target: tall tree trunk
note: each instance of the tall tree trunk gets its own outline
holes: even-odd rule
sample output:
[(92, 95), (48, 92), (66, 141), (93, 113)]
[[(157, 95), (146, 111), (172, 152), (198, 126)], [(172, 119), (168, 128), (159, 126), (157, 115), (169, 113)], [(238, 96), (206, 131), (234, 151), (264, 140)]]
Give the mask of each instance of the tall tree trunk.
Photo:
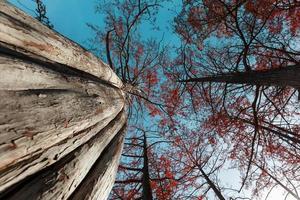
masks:
[(218, 75), (206, 77), (193, 78), (185, 80), (181, 80), (180, 82), (218, 82), (222, 83), (243, 84), (254, 85), (273, 86), (277, 86), (284, 87), (288, 86), (293, 87), (297, 89), (300, 88), (300, 65), (294, 65), (296, 66), (291, 66), (275, 69), (264, 71), (254, 71), (235, 73), (226, 73)]
[(151, 200), (153, 199), (151, 187), (150, 182), (149, 166), (148, 155), (148, 147), (146, 133), (147, 132), (143, 131), (143, 170), (142, 185), (143, 189), (142, 198), (144, 200)]
[(216, 196), (221, 200), (225, 200), (225, 199), (221, 192), (209, 177), (204, 171), (202, 167), (202, 166), (199, 165), (197, 166), (203, 176), (210, 188), (212, 188), (213, 191)]
[(66, 199), (71, 197), (75, 199), (106, 199), (114, 181), (116, 170), (121, 152), (123, 137), (123, 128), (126, 124), (125, 95), (122, 89), (122, 82), (108, 66), (78, 45), (46, 27), (39, 22), (6, 2), (0, 1), (0, 8), (0, 126), (0, 198), (9, 199)]

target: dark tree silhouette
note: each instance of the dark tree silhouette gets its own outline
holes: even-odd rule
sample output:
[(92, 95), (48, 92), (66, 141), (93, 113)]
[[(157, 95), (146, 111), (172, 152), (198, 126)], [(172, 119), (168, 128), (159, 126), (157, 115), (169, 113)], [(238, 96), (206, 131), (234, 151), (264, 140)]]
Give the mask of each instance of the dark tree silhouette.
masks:
[(42, 1), (43, 0), (32, 0), (36, 2), (36, 10), (35, 8), (36, 14), (36, 19), (37, 19), (45, 25), (51, 29), (53, 29), (54, 28), (53, 23), (52, 25), (48, 17), (47, 16), (47, 12), (46, 7)]

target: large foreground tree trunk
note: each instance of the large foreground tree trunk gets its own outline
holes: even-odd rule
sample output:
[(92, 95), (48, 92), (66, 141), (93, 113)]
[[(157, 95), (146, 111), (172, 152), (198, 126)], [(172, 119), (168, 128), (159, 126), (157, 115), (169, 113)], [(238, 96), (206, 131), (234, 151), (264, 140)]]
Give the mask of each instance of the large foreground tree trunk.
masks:
[(54, 32), (26, 14), (1, 0), (0, 5), (0, 143), (0, 199), (106, 199), (113, 184), (122, 148), (124, 130), (126, 122), (125, 97), (120, 80), (109, 67), (94, 56), (76, 44)]

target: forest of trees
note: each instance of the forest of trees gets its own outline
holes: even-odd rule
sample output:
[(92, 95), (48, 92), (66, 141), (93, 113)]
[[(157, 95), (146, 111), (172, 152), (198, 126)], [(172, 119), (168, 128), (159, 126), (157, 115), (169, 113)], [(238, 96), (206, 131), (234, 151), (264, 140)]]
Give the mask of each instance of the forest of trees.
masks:
[[(160, 39), (143, 41), (142, 33), (139, 28), (145, 23), (155, 23), (155, 15), (166, 2), (160, 1), (111, 1), (105, 5), (99, 3), (97, 11), (105, 14), (106, 30), (90, 25), (97, 35), (93, 44), (99, 48), (95, 51), (105, 53), (107, 61), (126, 84), (130, 85), (129, 105), (130, 117), (128, 124), (129, 128), (116, 182), (110, 199), (235, 199), (260, 197), (275, 187), (280, 187), (287, 195), (299, 200), (300, 135), (299, 130), (299, 66), (300, 50), (299, 46), (300, 4), (296, 1), (249, 0), (239, 1), (208, 1), (190, 0), (182, 2), (182, 6), (172, 24), (174, 32), (181, 38), (181, 45), (175, 50), (176, 56)], [(229, 187), (223, 182), (225, 178), (219, 178), (227, 169), (235, 169), (230, 173), (238, 173), (240, 178)], [(157, 127), (149, 132), (149, 127)], [(144, 115), (141, 121), (139, 115)], [(145, 115), (145, 108), (149, 111)]]
[[(53, 198), (68, 199), (153, 200), (214, 200), (268, 199), (274, 192), (280, 199), (300, 200), (300, 2), (296, 0), (184, 0), (180, 1), (160, 0), (97, 0), (94, 11), (103, 17), (104, 28), (90, 21), (86, 27), (93, 31), (95, 38), (89, 38), (89, 50), (108, 64), (104, 64), (94, 56), (52, 32), (53, 26), (42, 1), (36, 0), (36, 19), (46, 25), (25, 21), (26, 17), (0, 2), (0, 65), (2, 71), (0, 76), (1, 96), (0, 135), (0, 171), (0, 199), (31, 199), (49, 199)], [(156, 36), (162, 26), (169, 26), (180, 42), (175, 45), (165, 43), (165, 37)], [(159, 15), (167, 7), (177, 8), (171, 11), (174, 16), (168, 25), (157, 23)], [(16, 27), (12, 33), (26, 36), (12, 36), (1, 27)], [(28, 144), (28, 140), (33, 142), (38, 134), (44, 142)], [(21, 15), (13, 16), (21, 22), (15, 24), (6, 16)], [(145, 27), (150, 27), (151, 37), (145, 37)], [(118, 164), (118, 172), (113, 186), (115, 168)], [(32, 30), (26, 29), (25, 22), (33, 26)], [(24, 38), (39, 44), (22, 42)], [(110, 163), (112, 167), (103, 167), (104, 163)], [(52, 131), (61, 133), (52, 137)], [(35, 100), (45, 96), (45, 101)], [(112, 187), (109, 197), (107, 188)], [(19, 72), (20, 67), (28, 73)], [(10, 69), (7, 63), (16, 67)], [(36, 77), (29, 81), (29, 77)]]

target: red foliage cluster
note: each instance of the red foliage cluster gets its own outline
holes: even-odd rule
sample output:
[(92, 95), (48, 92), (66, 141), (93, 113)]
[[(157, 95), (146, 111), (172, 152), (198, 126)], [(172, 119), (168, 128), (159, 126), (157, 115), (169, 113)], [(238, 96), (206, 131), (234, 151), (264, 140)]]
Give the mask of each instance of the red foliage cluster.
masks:
[(158, 165), (156, 165), (160, 167), (159, 174), (160, 172), (159, 177), (161, 177), (161, 180), (153, 181), (151, 183), (152, 190), (153, 190), (156, 196), (156, 199), (160, 200), (171, 199), (174, 191), (176, 188), (178, 183), (177, 182), (174, 178), (174, 175), (171, 169), (171, 161), (164, 156), (160, 156), (158, 160)]
[(146, 105), (149, 111), (150, 116), (154, 117), (161, 114), (162, 113), (160, 109), (156, 108), (158, 107), (150, 103), (146, 103)]
[(165, 92), (161, 95), (163, 100), (166, 107), (166, 108), (168, 115), (172, 117), (173, 116), (176, 114), (178, 114), (179, 109), (181, 105), (181, 101), (182, 101), (180, 97), (179, 88), (173, 88), (166, 84), (162, 86), (161, 85), (161, 90)]
[(158, 81), (157, 72), (149, 71), (147, 71), (146, 78), (148, 85), (149, 83), (149, 87), (150, 87), (158, 83)]

